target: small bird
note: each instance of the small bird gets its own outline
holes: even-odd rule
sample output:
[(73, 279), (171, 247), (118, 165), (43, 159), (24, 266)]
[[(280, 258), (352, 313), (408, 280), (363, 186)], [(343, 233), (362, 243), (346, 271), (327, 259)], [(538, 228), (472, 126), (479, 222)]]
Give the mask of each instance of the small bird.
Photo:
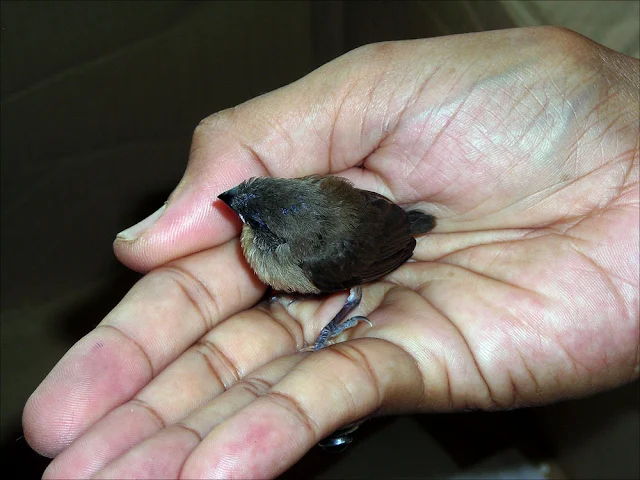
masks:
[(299, 178), (254, 177), (217, 196), (239, 216), (243, 223), (241, 243), (245, 258), (260, 279), (276, 290), (292, 293), (311, 294), (325, 294), (350, 289), (346, 303), (340, 311), (321, 332), (312, 350), (318, 350), (324, 347), (329, 339), (362, 321), (369, 321), (364, 317), (358, 316), (347, 319), (347, 315), (358, 306), (362, 297), (361, 285), (375, 280), (395, 270), (411, 257), (416, 243), (413, 236), (431, 231), (436, 224), (435, 217), (417, 210), (406, 211), (382, 195), (356, 188), (342, 177), (313, 175)]

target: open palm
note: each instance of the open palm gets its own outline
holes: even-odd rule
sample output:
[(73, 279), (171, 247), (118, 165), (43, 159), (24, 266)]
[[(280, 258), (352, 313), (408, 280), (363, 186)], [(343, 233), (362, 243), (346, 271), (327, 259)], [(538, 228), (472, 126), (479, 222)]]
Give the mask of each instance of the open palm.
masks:
[[(125, 264), (148, 273), (94, 331), (75, 345), (42, 383), (25, 408), (25, 435), (34, 449), (55, 457), (45, 477), (272, 477), (288, 468), (319, 440), (343, 425), (370, 415), (401, 412), (512, 408), (589, 394), (638, 377), (638, 61), (607, 50), (571, 32), (543, 27), (368, 46), (347, 54), (293, 84), (206, 119), (195, 132), (188, 170), (163, 211), (115, 241), (116, 253)], [(217, 194), (253, 175), (296, 177), (313, 173), (343, 175), (362, 188), (384, 194), (399, 204), (417, 206), (439, 218), (435, 232), (419, 237), (413, 260), (380, 281), (365, 286), (363, 301), (357, 311), (372, 320), (343, 333), (335, 346), (313, 353), (300, 353), (339, 308), (345, 296), (256, 304), (265, 290), (243, 260), (237, 239), (238, 221), (214, 201)]]

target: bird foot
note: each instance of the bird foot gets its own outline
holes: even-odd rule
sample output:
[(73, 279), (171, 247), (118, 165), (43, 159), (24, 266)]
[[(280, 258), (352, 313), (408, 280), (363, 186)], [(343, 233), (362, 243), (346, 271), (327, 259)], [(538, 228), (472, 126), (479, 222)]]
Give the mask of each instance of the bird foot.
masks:
[(355, 286), (350, 289), (349, 295), (343, 307), (333, 319), (323, 328), (314, 345), (302, 349), (303, 352), (316, 351), (325, 347), (329, 339), (338, 336), (345, 330), (356, 326), (359, 322), (363, 321), (373, 326), (371, 322), (364, 316), (355, 316), (345, 320), (348, 314), (358, 306), (362, 297), (362, 290), (361, 286)]
[(373, 326), (372, 322), (367, 318), (363, 316), (354, 316), (345, 321), (333, 329), (328, 325), (322, 330), (314, 345), (309, 346), (302, 349), (301, 352), (317, 351), (325, 347), (330, 339), (336, 337), (348, 329), (354, 327), (361, 322), (365, 322), (372, 326)]

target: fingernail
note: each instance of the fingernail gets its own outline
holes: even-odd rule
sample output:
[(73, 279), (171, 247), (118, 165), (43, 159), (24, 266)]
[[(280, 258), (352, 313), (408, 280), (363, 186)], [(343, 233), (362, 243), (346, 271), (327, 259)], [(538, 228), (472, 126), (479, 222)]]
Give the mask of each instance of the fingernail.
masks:
[(154, 224), (157, 219), (161, 217), (164, 212), (166, 208), (166, 201), (162, 207), (138, 223), (130, 227), (119, 233), (115, 236), (126, 241), (132, 241), (136, 239), (143, 231), (147, 230), (150, 226)]

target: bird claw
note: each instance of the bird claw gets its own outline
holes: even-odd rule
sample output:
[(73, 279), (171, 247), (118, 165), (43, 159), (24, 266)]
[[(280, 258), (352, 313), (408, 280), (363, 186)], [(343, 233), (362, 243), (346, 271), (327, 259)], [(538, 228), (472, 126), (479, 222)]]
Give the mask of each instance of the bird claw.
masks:
[[(366, 323), (371, 327), (373, 327), (373, 324), (367, 317), (363, 316), (355, 316), (351, 318), (345, 323), (351, 322), (355, 322), (350, 326), (348, 326), (342, 329), (342, 331), (357, 325), (357, 323), (361, 322), (365, 322)], [(336, 335), (331, 335), (334, 336)]]

